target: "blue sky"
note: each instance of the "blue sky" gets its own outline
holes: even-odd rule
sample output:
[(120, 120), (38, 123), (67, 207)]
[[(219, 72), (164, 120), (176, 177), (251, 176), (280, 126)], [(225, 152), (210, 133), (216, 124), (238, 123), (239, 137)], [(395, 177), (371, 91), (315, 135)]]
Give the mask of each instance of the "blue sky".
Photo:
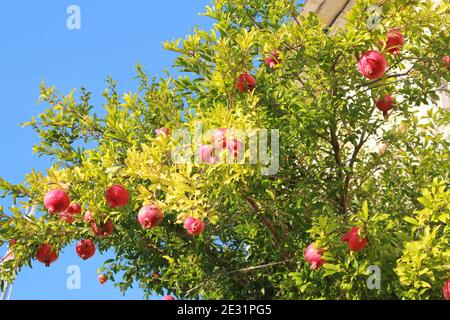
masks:
[[(2, 155), (0, 159), (0, 176), (14, 183), (22, 182), (24, 175), (34, 168), (44, 171), (49, 165), (48, 159), (39, 158), (31, 153), (32, 145), (37, 142), (37, 137), (30, 128), (22, 128), (17, 124), (28, 120), (42, 111), (43, 106), (37, 106), (40, 82), (44, 79), (47, 85), (56, 85), (57, 89), (64, 92), (83, 86), (93, 93), (92, 104), (100, 106), (106, 77), (110, 75), (118, 82), (120, 92), (128, 92), (138, 87), (133, 67), (140, 62), (151, 76), (162, 76), (165, 69), (169, 69), (175, 56), (162, 50), (162, 41), (185, 36), (197, 25), (204, 29), (209, 29), (213, 21), (197, 14), (203, 11), (209, 0), (169, 0), (165, 1), (147, 0), (79, 0), (63, 1), (45, 0), (35, 1), (13, 0), (0, 0), (0, 97), (0, 138)], [(74, 244), (61, 252), (60, 257), (49, 269), (37, 262), (33, 262), (33, 268), (24, 268), (16, 279), (11, 297), (15, 299), (142, 299), (142, 291), (136, 288), (128, 292), (124, 297), (110, 282), (102, 286), (98, 285), (96, 270), (110, 255), (97, 255), (84, 262), (75, 253)], [(81, 8), (81, 30), (69, 30), (66, 26), (67, 15), (66, 10), (71, 3)], [(81, 270), (81, 290), (68, 290), (66, 284), (68, 276), (67, 267), (71, 265), (79, 265)], [(0, 204), (6, 207), (11, 203), (2, 199)], [(6, 247), (0, 249), (0, 257), (4, 254)]]

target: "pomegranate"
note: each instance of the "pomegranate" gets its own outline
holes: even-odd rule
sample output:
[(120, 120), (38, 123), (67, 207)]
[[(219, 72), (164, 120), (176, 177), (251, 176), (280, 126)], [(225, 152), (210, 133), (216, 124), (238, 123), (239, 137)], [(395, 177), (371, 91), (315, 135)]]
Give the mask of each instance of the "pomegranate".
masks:
[(50, 244), (43, 244), (37, 249), (36, 254), (36, 258), (38, 261), (44, 263), (49, 268), (50, 264), (56, 261), (58, 257), (58, 252), (57, 250), (53, 250), (53, 246)]
[(254, 77), (251, 74), (247, 73), (242, 73), (238, 78), (238, 80), (236, 86), (237, 90), (242, 93), (248, 92), (252, 90), (256, 87), (256, 81)]
[(201, 145), (201, 146), (199, 150), (199, 156), (200, 160), (202, 163), (213, 164), (219, 161), (218, 157), (215, 154), (215, 150), (214, 146), (210, 145)]
[(108, 278), (104, 275), (102, 274), (98, 276), (98, 280), (101, 285), (102, 285), (107, 282)]
[(275, 50), (274, 50), (267, 56), (266, 57), (264, 60), (265, 65), (272, 69), (276, 67), (280, 62), (279, 53)]
[(45, 194), (44, 199), (44, 205), (50, 214), (63, 212), (64, 211), (69, 207), (70, 203), (70, 199), (67, 193), (64, 191), (60, 189), (56, 189), (50, 191)]
[(233, 139), (232, 138), (228, 144), (227, 142), (227, 151), (232, 154), (234, 158), (238, 158), (237, 157), (242, 148), (241, 142), (238, 139), (234, 138)]
[(69, 224), (72, 224), (74, 221), (74, 217), (72, 217), (76, 214), (80, 214), (81, 212), (81, 207), (80, 205), (76, 203), (72, 203), (65, 211), (59, 214), (60, 219), (65, 222)]
[(162, 222), (163, 216), (161, 209), (154, 205), (148, 205), (141, 208), (138, 214), (138, 220), (141, 225), (146, 229), (149, 229), (158, 226)]
[(158, 135), (156, 136), (161, 135), (165, 137), (168, 137), (170, 134), (170, 129), (165, 127), (162, 127), (158, 129), (155, 129), (155, 134)]
[(381, 52), (374, 50), (369, 50), (362, 55), (359, 60), (357, 66), (360, 73), (365, 77), (372, 80), (381, 78), (385, 73), (387, 69), (388, 65), (386, 60), (384, 56)]
[(385, 95), (385, 96), (379, 98), (376, 102), (376, 106), (379, 110), (383, 112), (383, 115), (386, 120), (388, 117), (388, 112), (393, 109), (393, 107), (395, 104), (394, 98), (393, 97), (389, 95)]
[(152, 273), (152, 278), (159, 278), (161, 275), (159, 273), (155, 272)]
[(122, 207), (127, 205), (129, 200), (129, 194), (127, 190), (122, 186), (120, 185), (112, 185), (107, 190), (106, 189), (105, 196), (107, 203), (110, 208)]
[(226, 128), (219, 128), (211, 137), (211, 142), (217, 150), (221, 150), (220, 151), (226, 148), (227, 141), (226, 139), (227, 131), (230, 129)]
[(170, 295), (166, 295), (161, 299), (164, 300), (174, 300), (176, 299), (172, 296)]
[(87, 211), (84, 215), (83, 219), (85, 222), (90, 223), (93, 221), (93, 213), (89, 211)]
[(446, 300), (450, 300), (450, 279), (448, 279), (445, 283), (443, 287), (443, 294)]
[(404, 36), (403, 35), (400, 31), (396, 29), (391, 29), (393, 30), (388, 31), (387, 35), (386, 48), (387, 51), (393, 54), (399, 54), (405, 42)]
[(76, 251), (78, 255), (78, 256), (84, 260), (88, 259), (94, 255), (96, 250), (94, 243), (90, 240), (89, 239), (85, 239), (79, 241), (76, 246)]
[(348, 246), (351, 251), (359, 252), (365, 248), (368, 242), (368, 241), (367, 237), (365, 237), (361, 238), (359, 234), (360, 234), (360, 228), (358, 227), (352, 227), (347, 234), (342, 236), (341, 240), (348, 243)]
[(445, 67), (447, 67), (447, 69), (450, 73), (450, 56), (447, 56), (447, 55), (443, 57), (442, 61)]
[(305, 261), (309, 263), (311, 266), (309, 267), (313, 270), (315, 270), (321, 267), (325, 262), (325, 261), (322, 257), (324, 250), (323, 248), (316, 249), (314, 243), (312, 243), (308, 245), (304, 251)]
[(197, 235), (201, 234), (204, 230), (204, 226), (205, 226), (203, 221), (199, 219), (194, 218), (190, 216), (184, 220), (184, 227), (190, 235)]
[(110, 218), (106, 223), (102, 223), (98, 224), (96, 222), (92, 221), (91, 224), (91, 228), (94, 234), (98, 237), (103, 238), (108, 236), (112, 234), (114, 230), (114, 226), (112, 221)]

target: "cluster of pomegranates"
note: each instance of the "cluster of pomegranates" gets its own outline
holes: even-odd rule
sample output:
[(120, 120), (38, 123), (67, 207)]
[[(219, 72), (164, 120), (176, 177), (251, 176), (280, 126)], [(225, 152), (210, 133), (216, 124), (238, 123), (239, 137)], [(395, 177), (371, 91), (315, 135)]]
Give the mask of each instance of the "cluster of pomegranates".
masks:
[[(388, 63), (383, 53), (377, 50), (369, 50), (360, 56), (357, 66), (358, 70), (362, 75), (368, 79), (373, 80), (379, 79), (383, 77), (388, 67)], [(388, 31), (385, 40), (379, 42), (380, 46), (385, 48), (386, 51), (397, 56), (402, 49), (405, 43), (405, 38), (399, 29), (393, 29)], [(390, 95), (385, 95), (376, 100), (376, 107), (382, 112), (385, 119), (388, 119), (388, 113), (395, 105), (394, 98)], [(450, 71), (450, 56), (444, 56), (442, 60), (443, 64)]]
[(237, 159), (238, 155), (242, 148), (242, 144), (237, 138), (233, 137), (227, 140), (227, 136), (230, 130), (229, 128), (221, 128), (214, 132), (210, 138), (210, 144), (204, 144), (200, 146), (199, 151), (199, 157), (202, 163), (212, 164), (216, 163), (220, 160), (219, 156), (223, 150), (225, 151), (233, 157), (233, 159)]
[[(44, 198), (44, 205), (50, 215), (58, 215), (62, 221), (71, 224), (75, 221), (74, 215), (81, 214), (82, 209), (80, 205), (76, 203), (71, 203), (69, 196), (64, 190), (58, 189), (47, 192)], [(144, 229), (148, 229), (156, 227), (160, 225), (163, 219), (163, 214), (161, 208), (151, 204), (145, 206), (140, 209), (137, 216), (137, 220)], [(124, 186), (118, 185), (111, 185), (105, 192), (105, 198), (108, 205), (111, 208), (125, 207), (128, 203), (130, 198), (128, 190)], [(94, 235), (99, 238), (104, 238), (112, 234), (114, 230), (113, 222), (110, 219), (105, 222), (99, 222), (95, 220), (92, 212), (86, 211), (83, 217), (84, 221), (91, 225), (91, 229)], [(48, 243), (44, 243), (37, 248), (36, 255), (36, 259), (48, 266), (49, 266), (58, 259), (58, 250)], [(76, 245), (76, 252), (81, 259), (85, 260), (90, 258), (95, 254), (96, 248), (94, 242), (90, 239), (81, 239)], [(204, 232), (205, 224), (202, 220), (189, 216), (184, 220), (184, 227), (189, 234), (196, 236)], [(107, 277), (103, 274), (98, 277), (99, 284), (103, 284), (107, 281)], [(158, 134), (169, 134), (169, 131), (163, 130)], [(172, 299), (167, 298), (166, 300), (173, 300), (173, 296)]]
[[(341, 237), (341, 241), (347, 243), (349, 249), (354, 252), (358, 252), (363, 250), (367, 246), (368, 242), (367, 237), (362, 235), (359, 227), (352, 227), (347, 233)], [(323, 248), (317, 248), (315, 244), (311, 242), (304, 251), (305, 261), (309, 263), (312, 270), (315, 270), (321, 267), (326, 261), (322, 258), (325, 251)]]

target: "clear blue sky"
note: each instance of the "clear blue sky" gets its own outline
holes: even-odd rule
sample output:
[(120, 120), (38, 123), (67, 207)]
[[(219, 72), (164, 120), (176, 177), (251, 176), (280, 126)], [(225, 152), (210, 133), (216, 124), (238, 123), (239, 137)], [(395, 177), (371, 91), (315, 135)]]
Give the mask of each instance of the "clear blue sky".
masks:
[[(2, 155), (0, 159), (0, 176), (14, 183), (22, 182), (24, 175), (32, 169), (45, 170), (49, 165), (48, 159), (40, 159), (31, 153), (32, 145), (38, 141), (31, 128), (22, 128), (17, 124), (28, 120), (42, 111), (36, 104), (39, 93), (39, 85), (43, 79), (47, 85), (56, 85), (57, 89), (64, 92), (83, 86), (93, 93), (92, 103), (98, 106), (102, 103), (101, 94), (105, 87), (105, 78), (110, 75), (119, 82), (119, 89), (124, 93), (136, 88), (138, 84), (133, 78), (135, 74), (133, 67), (139, 62), (144, 65), (150, 75), (163, 76), (163, 69), (170, 69), (174, 55), (162, 50), (162, 41), (185, 36), (197, 25), (204, 29), (209, 29), (213, 21), (200, 15), (209, 0), (70, 0), (45, 0), (35, 1), (13, 0), (0, 0), (0, 111), (0, 138)], [(60, 258), (49, 269), (37, 262), (33, 262), (33, 268), (24, 268), (16, 279), (11, 299), (142, 299), (142, 291), (137, 288), (129, 291), (124, 297), (112, 284), (98, 285), (96, 270), (111, 255), (97, 256), (83, 262), (76, 254), (73, 244), (60, 253)], [(73, 3), (81, 8), (81, 30), (70, 30), (66, 28), (67, 7)], [(68, 290), (66, 286), (67, 277), (66, 270), (69, 265), (78, 265), (81, 269), (81, 290)], [(10, 204), (7, 200), (0, 200), (0, 204), (6, 207)], [(6, 252), (4, 246), (0, 251), (0, 257)]]

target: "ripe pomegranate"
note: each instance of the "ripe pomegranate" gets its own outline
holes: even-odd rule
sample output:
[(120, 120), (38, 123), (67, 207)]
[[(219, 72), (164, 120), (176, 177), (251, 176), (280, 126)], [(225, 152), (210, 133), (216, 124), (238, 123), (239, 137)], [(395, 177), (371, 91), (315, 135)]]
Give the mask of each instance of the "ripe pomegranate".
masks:
[(199, 219), (194, 218), (190, 216), (184, 220), (184, 227), (190, 235), (197, 235), (201, 234), (204, 230), (205, 225), (203, 221)]
[(64, 191), (60, 189), (56, 189), (50, 191), (45, 194), (44, 199), (44, 205), (50, 214), (63, 212), (64, 211), (69, 207), (70, 203), (70, 199), (67, 193)]
[(264, 62), (268, 67), (273, 69), (274, 68), (280, 63), (279, 53), (275, 50), (274, 50), (265, 58)]
[(376, 102), (376, 106), (379, 110), (383, 112), (383, 115), (386, 120), (388, 117), (388, 112), (393, 109), (393, 107), (395, 104), (394, 98), (393, 97), (389, 95), (385, 95), (385, 96), (379, 98)]
[(98, 276), (98, 280), (101, 285), (102, 285), (107, 282), (108, 278), (104, 275), (102, 274)]
[(163, 215), (161, 209), (154, 205), (148, 205), (141, 208), (138, 214), (138, 220), (141, 225), (146, 229), (149, 229), (157, 226), (161, 223), (163, 219)]
[(56, 261), (58, 257), (58, 252), (57, 250), (53, 250), (53, 246), (50, 244), (43, 244), (37, 249), (36, 254), (36, 258), (38, 261), (44, 263), (49, 268), (50, 264)]
[(164, 300), (174, 300), (176, 299), (172, 296), (170, 295), (166, 295), (161, 299)]
[(93, 221), (93, 213), (89, 211), (85, 212), (83, 219), (85, 222), (90, 223)]
[(76, 251), (78, 255), (78, 256), (84, 260), (88, 259), (94, 255), (96, 250), (94, 243), (91, 240), (87, 239), (83, 239), (78, 242), (76, 246)]
[(217, 150), (221, 150), (220, 151), (226, 148), (227, 143), (226, 136), (229, 129), (230, 128), (219, 128), (211, 137), (211, 142)]
[(381, 52), (374, 50), (369, 50), (362, 55), (359, 60), (357, 66), (360, 73), (365, 77), (372, 80), (381, 78), (385, 73), (387, 69), (388, 65), (386, 60), (384, 56)]
[(59, 214), (60, 219), (65, 222), (69, 224), (72, 224), (74, 221), (74, 217), (72, 217), (76, 214), (80, 214), (81, 212), (81, 207), (80, 205), (76, 203), (72, 203), (65, 211)]
[(227, 151), (232, 154), (234, 158), (237, 158), (238, 155), (241, 150), (242, 146), (240, 141), (238, 139), (234, 138), (227, 143)]
[(213, 164), (219, 161), (219, 159), (215, 154), (215, 150), (214, 146), (210, 145), (201, 145), (199, 151), (199, 156), (200, 160), (202, 163)]
[(311, 265), (310, 269), (315, 270), (321, 267), (326, 262), (322, 257), (324, 250), (323, 248), (316, 249), (314, 243), (311, 243), (306, 247), (304, 251), (305, 261), (309, 263)]
[(158, 135), (163, 135), (164, 137), (168, 137), (170, 134), (170, 129), (165, 127), (162, 127), (158, 129), (155, 129), (155, 133), (158, 137)]
[(447, 56), (447, 55), (443, 57), (442, 61), (445, 67), (447, 67), (447, 69), (450, 73), (450, 56)]
[(110, 218), (106, 223), (102, 223), (98, 224), (96, 222), (92, 221), (91, 224), (91, 228), (94, 234), (98, 237), (103, 238), (108, 236), (112, 234), (114, 230), (114, 226), (112, 221)]
[(242, 93), (248, 92), (252, 90), (256, 87), (256, 81), (254, 77), (251, 74), (247, 73), (242, 73), (238, 78), (238, 80), (236, 86), (237, 90)]
[(396, 29), (391, 29), (393, 30), (388, 31), (387, 35), (386, 48), (387, 51), (393, 54), (399, 54), (405, 42), (404, 36), (403, 35), (400, 31)]
[(445, 283), (443, 287), (443, 293), (444, 297), (446, 300), (450, 300), (450, 279), (448, 279)]
[(128, 192), (123, 186), (119, 185), (111, 185), (105, 192), (105, 196), (108, 206), (111, 208), (121, 207), (126, 206), (129, 200), (129, 194)]
[(367, 237), (361, 238), (359, 234), (360, 232), (360, 228), (358, 227), (352, 227), (347, 234), (342, 236), (341, 240), (348, 243), (348, 246), (351, 251), (359, 252), (365, 248), (368, 242), (368, 241)]
[(159, 273), (155, 272), (152, 273), (152, 278), (159, 278), (161, 275)]

